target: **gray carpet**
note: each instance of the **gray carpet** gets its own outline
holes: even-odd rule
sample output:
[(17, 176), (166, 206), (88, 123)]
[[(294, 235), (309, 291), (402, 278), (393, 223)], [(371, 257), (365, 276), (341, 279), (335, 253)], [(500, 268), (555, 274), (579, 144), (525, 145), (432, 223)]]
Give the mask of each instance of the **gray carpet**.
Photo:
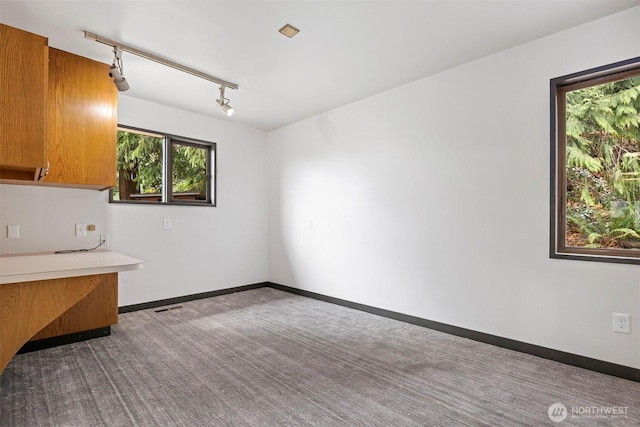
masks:
[[(485, 426), (593, 425), (640, 426), (640, 384), (480, 343), (269, 288), (264, 288), (180, 304), (184, 308), (160, 312), (146, 310), (120, 315), (120, 322), (108, 337), (16, 356), (0, 377), (0, 425), (5, 426), (355, 426)], [(569, 409), (591, 407), (626, 407), (626, 417), (570, 415), (561, 424), (550, 421), (548, 407), (557, 401)]]

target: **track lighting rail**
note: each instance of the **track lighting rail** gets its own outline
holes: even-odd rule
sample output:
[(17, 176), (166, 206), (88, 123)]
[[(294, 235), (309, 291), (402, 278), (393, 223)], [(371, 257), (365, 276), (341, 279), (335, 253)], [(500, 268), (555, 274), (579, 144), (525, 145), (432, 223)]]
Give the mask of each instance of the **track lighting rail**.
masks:
[(238, 89), (238, 85), (234, 83), (219, 78), (169, 60), (122, 43), (114, 41), (85, 30), (85, 38), (99, 42), (122, 50), (141, 57), (161, 64), (198, 77), (218, 84), (224, 87), (232, 89)]

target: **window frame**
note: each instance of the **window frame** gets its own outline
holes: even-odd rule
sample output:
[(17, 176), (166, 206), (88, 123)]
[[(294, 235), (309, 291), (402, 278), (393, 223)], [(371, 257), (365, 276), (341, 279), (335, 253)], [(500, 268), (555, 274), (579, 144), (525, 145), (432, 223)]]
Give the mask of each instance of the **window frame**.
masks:
[(549, 254), (550, 258), (630, 264), (640, 264), (640, 250), (625, 249), (588, 248), (573, 246), (567, 246), (566, 241), (566, 103), (566, 93), (576, 90), (600, 85), (640, 75), (640, 56), (630, 59), (602, 66), (556, 78), (550, 80), (550, 235)]
[[(113, 195), (113, 188), (109, 188), (109, 203), (120, 204), (153, 206), (152, 205), (165, 206), (169, 205), (188, 206), (217, 207), (217, 143), (174, 135), (173, 134), (118, 124), (118, 130), (128, 131), (136, 133), (146, 134), (162, 137), (162, 150), (163, 154), (162, 177), (162, 193), (160, 201), (128, 200), (114, 200)], [(206, 149), (206, 175), (208, 182), (205, 200), (185, 201), (173, 198), (173, 184), (172, 180), (173, 152), (172, 148), (174, 144), (199, 148)]]

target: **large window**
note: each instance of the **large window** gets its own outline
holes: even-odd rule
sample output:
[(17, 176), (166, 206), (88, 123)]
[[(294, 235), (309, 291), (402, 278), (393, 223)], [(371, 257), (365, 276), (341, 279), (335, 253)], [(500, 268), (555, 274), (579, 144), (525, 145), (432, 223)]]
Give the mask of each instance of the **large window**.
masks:
[(201, 141), (131, 128), (119, 127), (117, 145), (117, 186), (111, 191), (110, 200), (114, 202), (134, 203), (198, 205), (215, 206), (215, 183), (214, 179), (215, 151), (215, 143)]
[(640, 58), (629, 60), (551, 80), (551, 234), (550, 257), (640, 264)]

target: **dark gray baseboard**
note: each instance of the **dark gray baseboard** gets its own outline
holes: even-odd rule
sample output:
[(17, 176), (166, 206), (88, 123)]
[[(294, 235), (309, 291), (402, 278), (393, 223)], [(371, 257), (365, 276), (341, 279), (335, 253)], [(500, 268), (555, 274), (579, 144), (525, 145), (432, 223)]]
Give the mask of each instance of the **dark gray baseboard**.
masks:
[(276, 289), (351, 308), (373, 314), (432, 329), (477, 341), (559, 362), (566, 364), (634, 381), (640, 383), (640, 369), (630, 367), (548, 348), (459, 327), (387, 310), (374, 307), (295, 288), (274, 283), (269, 283), (268, 286)]
[(442, 323), (401, 313), (370, 306), (270, 282), (263, 282), (254, 284), (195, 294), (179, 297), (120, 307), (119, 312), (124, 313), (139, 310), (160, 307), (194, 300), (265, 287), (269, 287), (283, 291), (339, 305), (373, 314), (420, 326), (481, 342), (516, 351), (605, 374), (622, 378), (640, 383), (640, 369), (630, 367), (574, 354), (536, 345)]
[(191, 301), (223, 295), (231, 293), (239, 292), (271, 286), (269, 282), (263, 282), (254, 284), (235, 287), (212, 291), (159, 300), (143, 303), (119, 307), (119, 314), (141, 310), (156, 308)]

